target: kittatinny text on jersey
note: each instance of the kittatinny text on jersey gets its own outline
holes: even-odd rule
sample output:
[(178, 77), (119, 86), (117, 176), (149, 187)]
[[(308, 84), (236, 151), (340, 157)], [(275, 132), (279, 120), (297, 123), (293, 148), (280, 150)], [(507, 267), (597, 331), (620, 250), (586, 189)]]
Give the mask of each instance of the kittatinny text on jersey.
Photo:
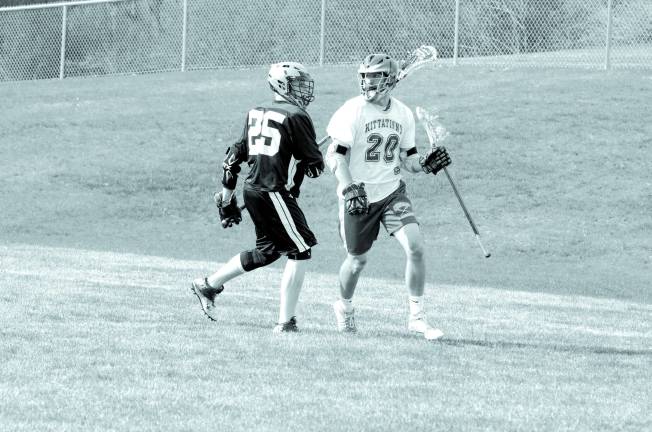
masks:
[(391, 119), (377, 119), (369, 122), (365, 124), (365, 134), (375, 129), (382, 128), (388, 128), (392, 129), (396, 131), (402, 135), (403, 131), (403, 126), (399, 123)]

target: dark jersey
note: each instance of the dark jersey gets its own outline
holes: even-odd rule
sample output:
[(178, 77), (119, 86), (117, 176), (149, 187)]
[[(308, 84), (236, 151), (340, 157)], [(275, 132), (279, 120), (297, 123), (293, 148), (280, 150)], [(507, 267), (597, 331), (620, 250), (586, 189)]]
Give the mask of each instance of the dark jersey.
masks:
[(316, 143), (316, 135), (312, 121), (306, 111), (290, 103), (283, 101), (275, 101), (271, 103), (259, 106), (249, 111), (241, 138), (230, 147), (225, 162), (225, 167), (236, 173), (240, 164), (246, 160), (250, 166), (249, 173), (245, 181), (245, 188), (258, 191), (276, 192), (285, 189), (289, 190), (295, 197), (299, 195), (299, 189), (304, 176), (304, 166), (322, 163), (322, 155)]

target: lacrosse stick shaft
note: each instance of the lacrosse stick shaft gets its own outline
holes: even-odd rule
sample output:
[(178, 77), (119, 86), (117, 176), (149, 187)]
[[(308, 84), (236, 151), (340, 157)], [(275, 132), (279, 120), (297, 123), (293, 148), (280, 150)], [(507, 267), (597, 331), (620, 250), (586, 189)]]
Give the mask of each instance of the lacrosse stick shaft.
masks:
[(475, 235), (476, 240), (482, 251), (485, 257), (490, 258), (491, 254), (487, 252), (481, 241), (479, 231), (476, 226), (453, 180), (446, 167), (444, 167), (443, 170), (450, 184), (461, 207)]
[(327, 135), (321, 139), (317, 142), (317, 146), (320, 148), (331, 138), (329, 137), (331, 136)]
[[(475, 235), (476, 240), (486, 258), (489, 258), (491, 255), (484, 247), (481, 241), (479, 232), (458, 190), (456, 185), (446, 167), (444, 167), (443, 170), (467, 219)], [(429, 121), (427, 112), (419, 107), (417, 107), (417, 115), (422, 122), (432, 149), (436, 146), (437, 138), (431, 121)]]
[(463, 200), (454, 182), (447, 169), (448, 168), (442, 168), (450, 184), (465, 215), (467, 219), (470, 224), (473, 231), (476, 235), (479, 235), (479, 232), (470, 214), (467, 209)]

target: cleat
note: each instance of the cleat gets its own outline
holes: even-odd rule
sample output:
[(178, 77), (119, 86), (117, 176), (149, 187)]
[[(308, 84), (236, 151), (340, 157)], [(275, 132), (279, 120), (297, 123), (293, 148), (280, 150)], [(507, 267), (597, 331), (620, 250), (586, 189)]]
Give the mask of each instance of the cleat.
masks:
[(408, 325), (408, 330), (412, 332), (423, 334), (424, 338), (428, 340), (436, 340), (442, 338), (444, 334), (440, 329), (436, 328), (430, 326), (423, 315), (420, 315), (415, 317), (410, 317)]
[(296, 317), (292, 317), (290, 320), (284, 323), (279, 323), (274, 327), (273, 332), (275, 333), (298, 332), (299, 330), (297, 326), (297, 324)]
[(355, 323), (354, 312), (354, 308), (350, 312), (346, 312), (343, 305), (341, 301), (337, 300), (333, 305), (333, 309), (335, 313), (337, 322), (337, 328), (339, 332), (353, 333), (357, 332), (357, 328)]
[(193, 280), (191, 289), (200, 301), (200, 305), (205, 315), (212, 321), (216, 321), (215, 316), (211, 316), (215, 313), (216, 306), (215, 305), (215, 297), (221, 293), (224, 289), (223, 285), (218, 288), (211, 287), (208, 283), (207, 278)]

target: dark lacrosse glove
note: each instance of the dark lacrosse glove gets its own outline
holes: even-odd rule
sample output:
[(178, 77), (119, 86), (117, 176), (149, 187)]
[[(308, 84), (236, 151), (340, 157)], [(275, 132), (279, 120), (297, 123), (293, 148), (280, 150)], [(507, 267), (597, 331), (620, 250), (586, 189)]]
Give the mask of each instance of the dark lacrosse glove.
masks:
[(323, 160), (319, 160), (321, 161), (311, 164), (306, 164), (305, 168), (304, 168), (306, 176), (310, 178), (316, 178), (320, 176), (323, 172), (325, 167)]
[(233, 226), (233, 224), (239, 224), (242, 220), (242, 216), (241, 211), (237, 204), (237, 200), (235, 194), (233, 194), (229, 203), (223, 202), (222, 192), (216, 192), (213, 197), (216, 205), (218, 209), (222, 227), (225, 228)]
[(369, 213), (369, 205), (367, 195), (364, 187), (364, 183), (360, 182), (361, 183), (352, 183), (343, 189), (344, 202), (347, 213), (351, 215), (361, 215)]
[(451, 164), (451, 160), (446, 148), (442, 146), (438, 146), (431, 150), (424, 156), (420, 157), (420, 163), (424, 172), (427, 173), (431, 173), (435, 175), (442, 169), (446, 167)]

